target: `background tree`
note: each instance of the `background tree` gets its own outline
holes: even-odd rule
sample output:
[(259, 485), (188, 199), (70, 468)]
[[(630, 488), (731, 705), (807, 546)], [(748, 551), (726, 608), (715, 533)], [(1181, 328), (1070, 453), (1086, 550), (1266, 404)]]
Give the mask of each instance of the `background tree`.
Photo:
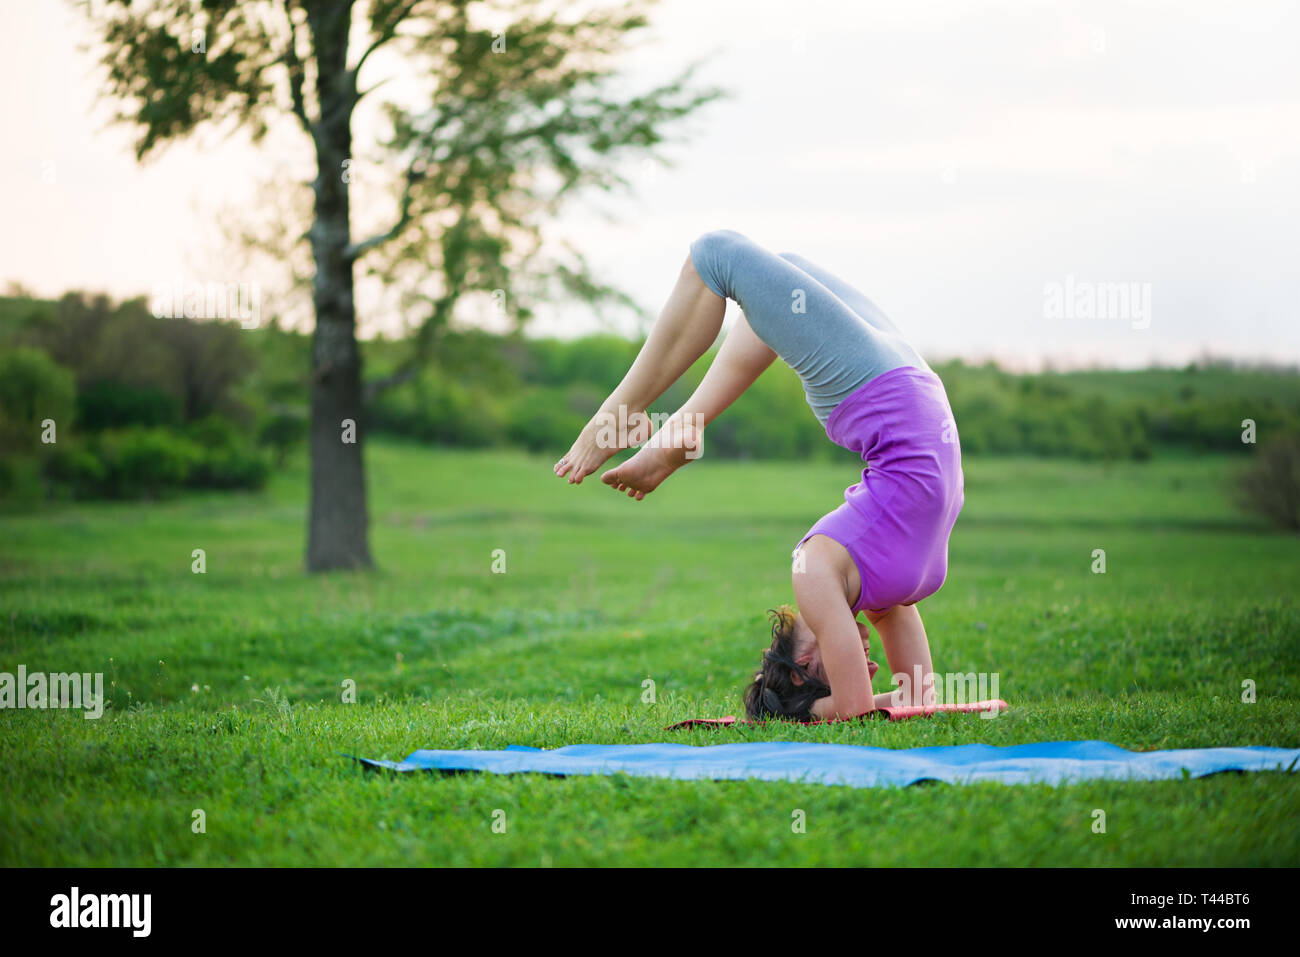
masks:
[[(354, 300), (355, 267), (370, 256), (376, 276), (403, 285), (406, 305), (423, 310), (414, 349), (398, 379), (432, 355), (459, 299), (475, 290), (522, 323), (538, 301), (562, 293), (593, 303), (630, 300), (594, 277), (574, 250), (541, 243), (541, 223), (581, 188), (627, 185), (616, 167), (631, 154), (646, 154), (663, 141), (663, 128), (719, 95), (717, 90), (689, 89), (692, 70), (640, 94), (617, 94), (614, 62), (635, 32), (647, 26), (647, 1), (565, 15), (541, 0), (480, 3), (467, 0), (140, 0), (87, 0), (83, 5), (101, 40), (110, 96), (121, 103), (118, 119), (139, 128), (138, 159), (205, 124), (246, 128), (257, 143), (280, 114), (290, 118), (310, 140), (315, 154), (311, 223), (306, 235), (314, 265), (310, 416), (311, 489), (306, 562), (310, 571), (371, 566), (363, 462), (363, 382)], [(367, 148), (395, 173), (392, 222), (364, 239), (354, 238), (349, 192), (359, 146), (353, 140), (354, 111), (365, 98), (376, 98), (383, 131)], [(383, 47), (403, 56), (392, 76), (371, 79), (372, 56)], [(375, 93), (396, 75), (407, 92), (400, 99)], [(344, 421), (357, 422), (355, 443), (342, 442)]]
[(1280, 529), (1300, 534), (1300, 432), (1283, 432), (1262, 445), (1250, 467), (1237, 477), (1235, 489), (1238, 504), (1245, 509), (1263, 517)]

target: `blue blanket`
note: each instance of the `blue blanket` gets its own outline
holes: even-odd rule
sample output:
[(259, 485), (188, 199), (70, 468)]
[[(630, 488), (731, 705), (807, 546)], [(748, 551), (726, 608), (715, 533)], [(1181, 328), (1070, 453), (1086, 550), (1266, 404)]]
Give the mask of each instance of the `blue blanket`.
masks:
[(928, 779), (958, 784), (990, 780), (1008, 784), (1044, 783), (1058, 785), (1093, 779), (1152, 780), (1198, 777), (1226, 771), (1295, 771), (1300, 763), (1300, 750), (1258, 746), (1133, 752), (1102, 741), (1060, 741), (1007, 746), (975, 744), (897, 749), (823, 743), (753, 742), (703, 746), (667, 743), (620, 745), (579, 744), (548, 750), (513, 745), (501, 751), (449, 750), (417, 750), (400, 762), (355, 758), (365, 766), (401, 772), (423, 770), (488, 772), (502, 774), (534, 772), (556, 775), (627, 774), (646, 777), (725, 780), (748, 779), (793, 781), (861, 787), (904, 786)]

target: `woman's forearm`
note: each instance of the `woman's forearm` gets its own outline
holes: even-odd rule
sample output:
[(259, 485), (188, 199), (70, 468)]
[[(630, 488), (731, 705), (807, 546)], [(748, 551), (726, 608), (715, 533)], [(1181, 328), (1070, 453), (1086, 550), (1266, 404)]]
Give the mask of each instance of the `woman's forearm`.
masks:
[(887, 706), (931, 705), (935, 703), (933, 669), (927, 635), (916, 605), (898, 605), (880, 617), (873, 617), (872, 622), (880, 637), (896, 688), (884, 696), (891, 699)]
[[(817, 719), (823, 719), (835, 715), (835, 710), (831, 696), (827, 696), (816, 700), (811, 709), (812, 716)], [(887, 708), (900, 706), (900, 701), (896, 698), (898, 691), (876, 693), (873, 698), (873, 704), (875, 709)], [(928, 702), (933, 705), (933, 699)]]

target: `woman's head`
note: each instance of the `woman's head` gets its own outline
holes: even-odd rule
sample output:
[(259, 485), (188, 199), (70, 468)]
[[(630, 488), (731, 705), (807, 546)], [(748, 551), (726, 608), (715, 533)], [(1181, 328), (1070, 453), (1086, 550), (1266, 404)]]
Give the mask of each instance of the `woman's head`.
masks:
[(811, 707), (817, 699), (829, 695), (831, 689), (825, 681), (818, 648), (814, 636), (792, 606), (784, 604), (768, 611), (771, 624), (771, 646), (764, 652), (759, 672), (743, 694), (747, 718), (752, 721), (770, 717), (782, 717), (803, 720), (811, 720)]

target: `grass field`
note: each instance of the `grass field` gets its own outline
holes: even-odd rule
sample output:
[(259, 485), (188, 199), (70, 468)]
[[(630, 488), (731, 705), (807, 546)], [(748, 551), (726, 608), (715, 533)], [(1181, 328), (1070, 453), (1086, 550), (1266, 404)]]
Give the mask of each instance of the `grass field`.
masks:
[[(855, 477), (842, 466), (701, 461), (637, 504), (593, 482), (574, 489), (549, 474), (550, 459), (372, 443), (368, 450), (375, 574), (307, 577), (301, 571), (306, 465), (298, 461), (262, 494), (189, 497), (157, 503), (72, 506), (42, 514), (0, 516), (0, 670), (104, 672), (111, 706), (99, 721), (71, 711), (0, 711), (0, 865), (584, 865), (1300, 865), (1300, 775), (1254, 774), (1160, 783), (1098, 783), (1060, 788), (924, 785), (898, 791), (752, 782), (678, 782), (617, 777), (366, 775), (339, 752), (398, 759), (418, 747), (477, 748), (656, 741), (816, 740), (889, 746), (1102, 738), (1133, 749), (1300, 742), (1300, 543), (1236, 514), (1223, 491), (1234, 462), (1203, 458), (1109, 465), (1027, 460), (967, 460), (967, 504), (952, 541), (948, 584), (922, 605), (938, 671), (996, 671), (1011, 711), (993, 721), (957, 715), (903, 723), (663, 733), (663, 725), (694, 715), (732, 713), (768, 639), (764, 610), (790, 598), (789, 549)], [(791, 833), (793, 810), (806, 811), (807, 833)], [(206, 551), (206, 574), (191, 572), (193, 549)], [(339, 702), (344, 681), (355, 681), (357, 704)], [(1107, 833), (1093, 834), (1093, 809), (1106, 811)], [(878, 646), (877, 691), (891, 686)], [(1091, 573), (1096, 548), (1106, 550), (1106, 574)], [(1256, 682), (1258, 702), (1241, 702), (1244, 680)], [(505, 550), (506, 574), (492, 573), (494, 549)], [(507, 833), (492, 832), (495, 809), (506, 811)], [(641, 703), (645, 679), (655, 681), (656, 703)], [(192, 831), (194, 810), (205, 812), (206, 833)]]

